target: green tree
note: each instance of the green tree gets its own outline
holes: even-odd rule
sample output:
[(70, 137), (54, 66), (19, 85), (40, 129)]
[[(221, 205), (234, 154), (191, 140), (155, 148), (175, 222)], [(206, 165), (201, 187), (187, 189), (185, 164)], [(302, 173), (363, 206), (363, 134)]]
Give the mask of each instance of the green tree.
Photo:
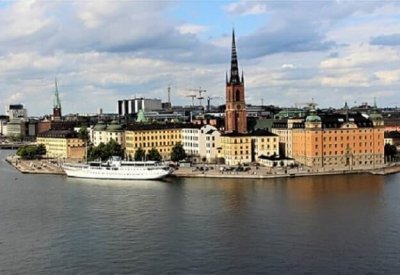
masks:
[(46, 147), (44, 144), (39, 144), (37, 147), (37, 153), (39, 156), (43, 156), (46, 155), (47, 152)]
[(79, 129), (78, 134), (78, 138), (83, 139), (81, 140), (88, 141), (89, 139), (89, 133), (86, 126), (83, 126)]
[(384, 149), (384, 155), (387, 160), (389, 160), (389, 161), (393, 159), (393, 158), (397, 153), (397, 149), (395, 145), (387, 144), (385, 144)]
[(113, 156), (118, 156), (122, 158), (123, 158), (124, 154), (124, 150), (122, 148), (120, 144), (119, 144), (114, 140), (110, 140), (110, 142), (106, 144), (102, 143), (101, 143), (97, 146), (90, 146), (88, 150), (88, 161), (92, 161), (98, 159), (102, 159), (100, 160), (105, 161), (109, 159)]
[(153, 149), (150, 149), (147, 155), (147, 160), (157, 161), (161, 161), (162, 159), (162, 157), (158, 150), (155, 148), (151, 148)]
[(173, 147), (171, 153), (171, 160), (176, 162), (182, 160), (186, 158), (187, 156), (182, 144), (180, 143), (176, 143)]
[(24, 159), (33, 159), (38, 158), (46, 154), (46, 149), (44, 145), (42, 144), (38, 144), (40, 145), (28, 145), (21, 147), (17, 150), (16, 155), (19, 156)]
[(141, 161), (145, 159), (146, 155), (144, 150), (140, 147), (135, 151), (134, 158), (134, 160), (137, 161)]

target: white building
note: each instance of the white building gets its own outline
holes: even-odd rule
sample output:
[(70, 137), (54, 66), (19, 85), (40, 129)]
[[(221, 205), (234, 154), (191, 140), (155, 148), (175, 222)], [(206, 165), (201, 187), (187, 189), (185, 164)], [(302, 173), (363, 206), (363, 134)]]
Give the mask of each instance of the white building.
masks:
[(200, 130), (200, 139), (199, 146), (200, 150), (199, 151), (201, 159), (205, 158), (208, 163), (212, 162), (216, 162), (216, 161), (218, 157), (218, 152), (217, 148), (220, 147), (220, 138), (221, 134), (217, 129), (216, 127), (209, 125), (205, 125), (207, 126), (203, 126)]
[(182, 131), (182, 144), (185, 151), (187, 155), (191, 157), (193, 161), (198, 162), (200, 157), (199, 144), (200, 129), (197, 127), (193, 127), (191, 128), (183, 128)]
[(27, 111), (22, 104), (11, 104), (6, 106), (6, 115), (9, 116), (9, 120), (18, 119), (27, 119)]
[(148, 112), (160, 110), (162, 109), (161, 99), (155, 99), (137, 98), (133, 98), (135, 99), (131, 99), (119, 100), (118, 103), (117, 110), (119, 115), (122, 116), (131, 114), (135, 114), (139, 112), (140, 109), (144, 112)]

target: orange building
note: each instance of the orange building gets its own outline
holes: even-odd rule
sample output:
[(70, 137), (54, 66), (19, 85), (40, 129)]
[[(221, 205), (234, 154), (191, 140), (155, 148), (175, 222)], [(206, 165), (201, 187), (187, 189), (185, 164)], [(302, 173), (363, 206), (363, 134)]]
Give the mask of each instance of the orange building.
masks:
[(318, 116), (313, 108), (304, 123), (298, 123), (292, 130), (292, 153), (295, 160), (307, 166), (314, 167), (361, 169), (378, 167), (384, 165), (384, 130), (382, 117), (376, 114), (367, 118), (359, 114), (348, 115), (330, 114), (331, 115)]

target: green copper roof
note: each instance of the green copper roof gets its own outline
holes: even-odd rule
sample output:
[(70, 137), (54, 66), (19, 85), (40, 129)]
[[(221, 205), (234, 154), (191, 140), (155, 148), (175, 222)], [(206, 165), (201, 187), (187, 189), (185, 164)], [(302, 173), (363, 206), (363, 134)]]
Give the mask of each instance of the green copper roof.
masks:
[(115, 120), (113, 120), (107, 128), (107, 131), (122, 131), (123, 129), (122, 125), (118, 124), (119, 123)]
[(107, 127), (105, 123), (103, 122), (105, 121), (98, 121), (98, 123), (94, 126), (93, 130), (98, 131), (102, 131), (106, 130)]
[(143, 110), (139, 110), (138, 114), (137, 112), (137, 117), (136, 122), (147, 122), (147, 118), (146, 120)]
[(317, 113), (315, 109), (315, 105), (312, 105), (308, 116), (306, 118), (306, 122), (321, 122), (321, 118), (317, 115)]

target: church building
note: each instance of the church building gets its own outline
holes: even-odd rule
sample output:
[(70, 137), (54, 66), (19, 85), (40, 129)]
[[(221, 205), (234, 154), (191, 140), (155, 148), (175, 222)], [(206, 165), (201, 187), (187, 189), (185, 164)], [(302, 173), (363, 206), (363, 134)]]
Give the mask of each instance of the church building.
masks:
[(253, 162), (258, 162), (261, 156), (275, 156), (279, 154), (278, 141), (278, 137), (274, 134), (264, 130), (259, 130), (248, 133), (247, 124), (247, 116), (245, 98), (244, 78), (243, 71), (240, 77), (239, 72), (238, 60), (236, 47), (235, 34), (233, 30), (232, 35), (231, 64), (230, 75), (226, 75), (226, 98), (225, 121), (225, 129), (220, 139), (219, 158), (224, 160), (225, 164), (230, 165), (238, 165)]

